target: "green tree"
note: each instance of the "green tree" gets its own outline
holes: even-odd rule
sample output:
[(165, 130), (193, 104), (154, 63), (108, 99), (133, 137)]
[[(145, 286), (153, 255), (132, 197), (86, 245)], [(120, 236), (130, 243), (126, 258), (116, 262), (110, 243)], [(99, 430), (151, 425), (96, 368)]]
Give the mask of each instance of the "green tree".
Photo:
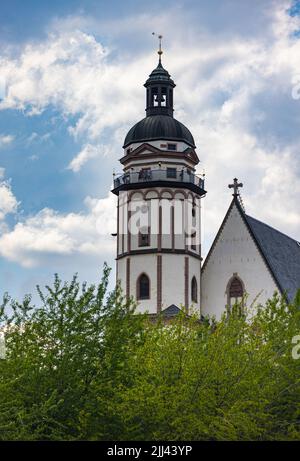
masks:
[[(70, 283), (62, 283), (56, 274), (53, 287), (47, 286), (44, 294), (37, 286), (41, 304), (35, 307), (31, 305), (31, 299), (28, 295), (21, 304), (5, 295), (0, 313), (2, 326), (5, 326), (6, 358), (0, 361), (0, 439), (40, 440), (81, 439), (93, 438), (94, 433), (92, 413), (97, 408), (98, 416), (97, 423), (104, 427), (97, 426), (97, 433), (105, 438), (114, 427), (115, 415), (110, 411), (111, 403), (111, 390), (121, 378), (126, 358), (127, 350), (134, 347), (136, 332), (140, 330), (141, 316), (132, 316), (133, 308), (131, 303), (126, 303), (122, 297), (119, 287), (106, 298), (109, 270), (105, 265), (102, 281), (98, 286), (84, 284), (80, 287), (76, 275)], [(97, 381), (97, 395), (94, 392)], [(98, 394), (99, 386), (103, 392)]]
[(0, 311), (0, 322), (5, 332), (6, 358), (0, 361), (0, 440), (271, 440), (300, 440), (300, 361), (292, 358), (292, 338), (300, 333), (299, 293), (291, 305), (277, 295), (254, 312), (244, 312), (242, 316), (239, 305), (219, 321), (208, 319), (200, 322), (198, 318), (180, 315), (167, 324), (162, 317), (153, 323), (146, 315), (136, 314), (134, 302), (125, 300), (118, 285), (112, 293), (107, 294), (109, 270), (105, 265), (101, 282), (96, 286), (80, 285), (76, 276), (70, 283), (64, 283), (56, 276), (52, 287), (48, 286), (43, 292), (38, 286), (40, 303), (34, 307), (29, 295), (20, 303), (5, 295)]

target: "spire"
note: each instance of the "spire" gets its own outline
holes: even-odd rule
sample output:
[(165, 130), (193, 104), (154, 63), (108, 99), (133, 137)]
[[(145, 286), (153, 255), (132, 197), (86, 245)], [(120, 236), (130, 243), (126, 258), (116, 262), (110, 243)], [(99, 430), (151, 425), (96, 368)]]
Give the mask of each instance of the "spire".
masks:
[[(162, 48), (162, 35), (158, 35), (159, 45), (158, 53), (159, 57), (159, 61), (157, 67), (152, 71), (144, 85), (146, 89), (146, 116), (155, 115), (166, 115), (173, 116), (173, 90), (176, 85), (175, 84), (167, 70), (162, 66), (161, 57), (163, 53)], [(156, 35), (153, 31), (152, 35)]]
[(159, 48), (157, 52), (159, 56), (159, 65), (161, 65), (161, 55), (163, 54), (162, 47), (162, 40), (163, 36), (160, 34), (158, 35), (154, 32), (152, 32), (153, 37), (154, 36), (157, 36), (158, 38), (159, 44)]
[(159, 62), (161, 65), (161, 56), (163, 52), (162, 49), (161, 44), (162, 46), (162, 35), (160, 35), (158, 36), (159, 40), (159, 48), (158, 52), (159, 58)]

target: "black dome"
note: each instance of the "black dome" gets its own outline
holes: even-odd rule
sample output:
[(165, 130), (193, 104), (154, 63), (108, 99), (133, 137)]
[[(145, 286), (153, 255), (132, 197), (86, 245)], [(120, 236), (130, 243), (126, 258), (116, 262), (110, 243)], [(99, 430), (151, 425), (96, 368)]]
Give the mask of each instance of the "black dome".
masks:
[(144, 142), (156, 140), (183, 141), (195, 149), (195, 145), (193, 137), (189, 130), (181, 123), (172, 117), (167, 115), (150, 115), (140, 121), (130, 129), (125, 139), (123, 148), (126, 148), (129, 144), (137, 142)]

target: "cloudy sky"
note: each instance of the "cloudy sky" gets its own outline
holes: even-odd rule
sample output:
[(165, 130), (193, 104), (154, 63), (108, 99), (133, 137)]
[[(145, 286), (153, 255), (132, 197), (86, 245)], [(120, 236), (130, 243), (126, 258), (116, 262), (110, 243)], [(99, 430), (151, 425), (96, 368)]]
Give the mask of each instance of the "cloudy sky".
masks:
[(104, 260), (114, 267), (115, 243), (110, 234), (116, 230), (114, 197), (110, 193), (113, 170), (120, 171), (118, 160), (122, 155), (122, 144), (127, 131), (135, 122), (144, 117), (144, 82), (157, 62), (156, 43), (151, 33), (155, 31), (164, 35), (163, 62), (177, 84), (175, 91), (175, 117), (188, 126), (194, 135), (200, 160), (199, 173), (205, 171), (207, 196), (203, 202), (203, 247), (206, 254), (232, 197), (226, 185), (236, 176), (244, 182), (243, 199), (247, 212), (299, 240), (300, 234), (299, 199), (300, 143), (300, 2), (283, 0), (151, 0), (106, 1), (98, 0), (53, 0), (38, 2), (34, 0), (11, 0), (1, 4), (0, 31), (0, 296), (5, 290), (18, 297), (33, 290), (36, 283), (46, 284), (56, 271), (65, 279), (77, 271), (82, 280), (95, 281), (99, 276)]

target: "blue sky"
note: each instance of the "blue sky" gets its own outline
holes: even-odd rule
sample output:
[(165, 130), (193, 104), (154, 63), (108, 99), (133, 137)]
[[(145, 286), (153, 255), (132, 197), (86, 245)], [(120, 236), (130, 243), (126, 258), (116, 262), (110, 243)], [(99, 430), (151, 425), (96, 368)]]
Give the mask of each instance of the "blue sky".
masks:
[(203, 205), (203, 248), (206, 253), (231, 200), (227, 185), (235, 175), (244, 182), (243, 197), (247, 212), (297, 239), (300, 233), (299, 203), (300, 93), (300, 39), (299, 2), (282, 0), (258, 0), (250, 2), (237, 0), (132, 1), (12, 1), (1, 5), (0, 30), (0, 160), (0, 296), (5, 290), (18, 297), (33, 290), (36, 283), (47, 283), (55, 271), (65, 279), (78, 272), (82, 280), (96, 281), (105, 260), (114, 267), (114, 241), (110, 234), (115, 231), (115, 202), (110, 192), (113, 170), (120, 171), (118, 160), (122, 155), (122, 143), (128, 129), (144, 115), (144, 82), (156, 63), (156, 44), (151, 31), (164, 34), (164, 64), (176, 82), (175, 97), (175, 116), (190, 128), (195, 138), (200, 159), (199, 172), (205, 171), (208, 194)]

